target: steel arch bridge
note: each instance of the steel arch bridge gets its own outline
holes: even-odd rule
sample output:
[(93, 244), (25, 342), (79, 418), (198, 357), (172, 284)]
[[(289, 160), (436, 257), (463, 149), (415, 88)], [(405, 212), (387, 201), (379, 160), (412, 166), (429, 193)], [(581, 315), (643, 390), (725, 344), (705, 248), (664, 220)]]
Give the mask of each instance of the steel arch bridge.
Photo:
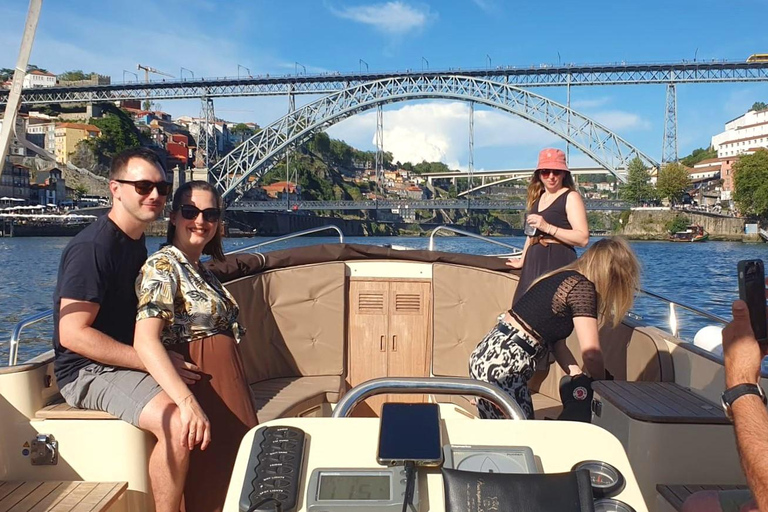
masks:
[(293, 148), (309, 139), (313, 134), (351, 116), (384, 104), (417, 99), (451, 99), (481, 103), (521, 117), (538, 125), (568, 141), (624, 182), (624, 177), (617, 174), (617, 169), (625, 168), (632, 158), (638, 157), (649, 167), (659, 167), (657, 162), (600, 124), (554, 101), (526, 90), (506, 84), (465, 76), (403, 76), (383, 79), (356, 85), (329, 95), (299, 108), (267, 126), (229, 153), (209, 170), (209, 179), (221, 192), (228, 204), (236, 200)]

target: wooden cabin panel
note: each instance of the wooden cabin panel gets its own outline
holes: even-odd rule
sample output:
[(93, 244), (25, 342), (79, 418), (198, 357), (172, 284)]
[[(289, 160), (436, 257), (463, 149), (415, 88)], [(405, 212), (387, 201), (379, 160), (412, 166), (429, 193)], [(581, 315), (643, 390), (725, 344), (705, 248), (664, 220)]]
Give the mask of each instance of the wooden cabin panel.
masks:
[[(390, 282), (390, 305), (388, 347), (388, 377), (428, 377), (428, 334), (429, 330), (431, 285), (427, 282)], [(390, 395), (389, 400), (400, 402), (424, 402), (424, 395)]]
[[(385, 281), (351, 281), (349, 288), (350, 298), (348, 338), (348, 367), (347, 378), (349, 386), (353, 387), (365, 381), (387, 376), (388, 340), (389, 283)], [(371, 414), (374, 411), (378, 411), (385, 399), (384, 395), (368, 399), (357, 407)]]

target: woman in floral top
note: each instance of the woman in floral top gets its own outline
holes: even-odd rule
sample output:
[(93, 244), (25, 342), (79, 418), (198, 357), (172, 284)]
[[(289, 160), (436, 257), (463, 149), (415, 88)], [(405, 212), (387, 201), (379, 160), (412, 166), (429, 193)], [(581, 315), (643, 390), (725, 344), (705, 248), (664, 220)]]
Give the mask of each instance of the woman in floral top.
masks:
[[(224, 260), (221, 237), (222, 199), (208, 182), (192, 181), (181, 186), (174, 195), (168, 231), (168, 244), (148, 258), (136, 282), (136, 290), (139, 300), (134, 347), (148, 371), (179, 407), (183, 434), (182, 444), (191, 450), (199, 444), (201, 449), (192, 451), (183, 499), (186, 512), (209, 512), (222, 510), (230, 478), (241, 439), (248, 430), (258, 424), (242, 361), (236, 346), (241, 333), (237, 323), (238, 307), (234, 299), (213, 274), (199, 262), (203, 253), (219, 260)], [(187, 371), (178, 372), (171, 359), (179, 354), (188, 362)]]

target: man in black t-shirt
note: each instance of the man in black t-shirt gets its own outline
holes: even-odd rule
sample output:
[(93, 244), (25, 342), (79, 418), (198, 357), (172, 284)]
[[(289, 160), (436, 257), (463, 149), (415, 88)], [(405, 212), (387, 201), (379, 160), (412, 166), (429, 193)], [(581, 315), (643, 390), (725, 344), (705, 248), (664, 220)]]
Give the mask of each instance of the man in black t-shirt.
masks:
[[(113, 159), (109, 177), (113, 202), (111, 210), (73, 238), (62, 253), (54, 299), (54, 369), (60, 392), (70, 406), (106, 411), (154, 435), (157, 441), (150, 459), (149, 475), (157, 512), (178, 511), (190, 453), (182, 444), (178, 408), (146, 371), (133, 347), (137, 299), (134, 285), (140, 269), (147, 258), (144, 231), (163, 211), (171, 186), (167, 181), (163, 167), (156, 154), (143, 147), (123, 151)], [(199, 379), (196, 366), (185, 362), (178, 354), (170, 353), (178, 372), (186, 382), (192, 383)]]

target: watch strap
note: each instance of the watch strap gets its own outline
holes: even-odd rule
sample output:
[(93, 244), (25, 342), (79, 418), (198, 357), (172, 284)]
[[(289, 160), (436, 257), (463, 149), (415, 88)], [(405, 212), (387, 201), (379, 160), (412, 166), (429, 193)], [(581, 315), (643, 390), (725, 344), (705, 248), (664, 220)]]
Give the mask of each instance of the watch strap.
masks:
[(766, 396), (761, 387), (756, 384), (740, 384), (727, 389), (723, 393), (721, 399), (724, 410), (727, 416), (731, 419), (731, 408), (733, 403), (742, 396), (752, 394), (760, 397), (764, 404), (766, 403)]

